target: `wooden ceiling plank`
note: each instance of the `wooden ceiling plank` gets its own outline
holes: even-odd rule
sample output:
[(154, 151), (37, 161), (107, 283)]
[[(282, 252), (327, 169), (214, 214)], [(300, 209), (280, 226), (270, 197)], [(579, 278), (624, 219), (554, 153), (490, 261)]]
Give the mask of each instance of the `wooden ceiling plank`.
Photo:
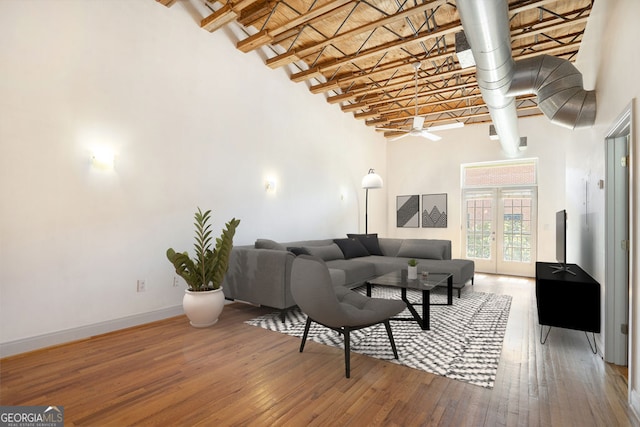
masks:
[[(413, 58), (409, 58), (386, 63), (382, 66), (376, 67), (357, 73), (353, 73), (350, 75), (337, 76), (333, 79), (327, 82), (311, 86), (310, 91), (315, 94), (336, 90), (341, 87), (345, 87), (359, 79), (367, 78), (371, 79), (377, 75), (387, 73), (391, 70), (397, 69), (404, 66), (410, 66), (417, 60)], [(421, 58), (420, 61), (425, 65), (431, 65), (429, 61), (435, 61), (444, 60), (445, 58), (453, 55), (454, 51), (448, 51), (441, 54)], [(456, 69), (457, 73), (463, 71), (468, 72), (472, 68)], [(411, 71), (411, 78), (413, 78), (414, 73)], [(472, 67), (474, 71), (476, 67)]]
[(363, 59), (367, 59), (373, 56), (383, 55), (387, 51), (391, 49), (398, 49), (405, 48), (414, 44), (418, 44), (429, 39), (443, 36), (444, 35), (454, 33), (462, 29), (459, 22), (445, 26), (441, 26), (439, 30), (434, 32), (424, 32), (412, 38), (387, 43), (353, 55), (347, 55), (339, 59), (333, 60), (319, 65), (323, 72), (333, 70), (342, 66), (348, 63)]
[[(387, 96), (380, 96), (375, 99), (369, 99), (365, 101), (353, 104), (347, 104), (341, 107), (342, 111), (346, 112), (369, 109), (379, 111), (377, 112), (386, 111), (388, 105), (389, 105), (415, 98), (415, 94), (408, 94), (406, 95), (393, 97)], [(449, 92), (453, 94), (454, 93), (468, 88), (470, 86), (451, 85), (453, 86), (444, 86), (439, 89), (448, 89), (450, 90), (441, 91), (438, 89), (433, 89), (430, 91), (424, 91), (418, 95), (418, 99), (431, 97), (435, 95), (443, 95)], [(452, 96), (448, 100), (449, 103), (463, 97), (455, 98)], [(471, 89), (471, 91), (480, 90), (476, 87)], [(472, 83), (472, 86), (475, 82), (475, 79)]]
[(247, 7), (243, 8), (238, 17), (237, 22), (247, 27), (261, 18), (265, 16), (270, 14), (273, 7), (268, 0), (261, 0)]
[[(411, 109), (415, 109), (414, 104), (409, 106), (384, 109), (377, 109), (373, 111), (368, 112), (357, 113), (353, 116), (359, 119), (362, 118), (366, 119), (367, 118), (373, 117), (376, 115), (384, 116), (386, 114), (398, 113), (399, 112), (406, 111), (410, 108)], [(436, 106), (444, 104), (450, 104), (453, 102), (457, 102), (479, 98), (482, 96), (480, 93), (468, 95), (460, 96), (455, 98), (424, 103), (419, 103), (419, 108), (423, 108), (432, 106)]]
[(332, 37), (327, 38), (320, 42), (284, 53), (268, 60), (267, 63), (271, 68), (275, 68), (286, 65), (297, 60), (293, 58), (305, 57), (312, 54), (333, 43), (336, 43), (346, 39), (352, 38), (357, 35), (407, 18), (448, 3), (448, 0), (435, 0), (430, 2), (405, 10), (381, 19), (361, 26)]
[(532, 36), (537, 34), (560, 30), (569, 27), (584, 24), (586, 25), (589, 16), (585, 16), (576, 18), (569, 21), (565, 21), (557, 18), (532, 25), (512, 31), (511, 39), (512, 41)]
[[(396, 88), (401, 87), (400, 83), (395, 85), (378, 88), (374, 90), (370, 88), (365, 88), (351, 92), (334, 96), (328, 97), (327, 100), (330, 104), (346, 101), (364, 95), (362, 94), (367, 94), (383, 92), (387, 90)], [(428, 92), (423, 92), (423, 95), (430, 94), (434, 94), (453, 90), (459, 88), (473, 86), (477, 86), (477, 81), (472, 81), (474, 82), (448, 86), (445, 87), (427, 91)]]
[[(459, 103), (460, 102), (466, 100), (481, 98), (481, 93), (475, 93), (465, 96), (460, 96), (447, 99), (442, 99), (437, 101), (418, 103), (418, 108), (423, 109), (429, 107), (435, 107), (447, 104)], [(415, 113), (415, 104), (408, 104), (403, 107), (388, 108), (382, 109), (377, 109), (378, 115), (389, 120), (389, 117), (400, 112), (409, 112), (412, 117)], [(441, 92), (436, 94), (430, 94), (429, 97), (439, 94), (442, 95), (449, 92)], [(457, 89), (451, 93), (457, 92), (461, 89)], [(423, 115), (426, 113), (421, 113), (418, 115)]]
[(553, 3), (557, 3), (558, 0), (541, 0), (536, 2), (523, 5), (524, 6), (517, 6), (509, 10), (509, 14), (511, 18), (512, 17), (519, 13), (530, 10), (545, 6), (545, 5)]
[[(237, 48), (245, 53), (263, 46), (281, 41), (275, 39), (280, 35), (295, 28), (307, 23), (309, 21), (329, 13), (336, 13), (338, 10), (352, 2), (349, 0), (335, 0), (311, 10), (295, 18), (280, 26), (269, 31), (270, 39), (268, 41), (258, 45), (253, 40), (249, 40), (255, 36), (251, 36), (246, 39), (239, 41), (236, 46)], [(248, 45), (257, 45), (253, 49), (249, 49)]]

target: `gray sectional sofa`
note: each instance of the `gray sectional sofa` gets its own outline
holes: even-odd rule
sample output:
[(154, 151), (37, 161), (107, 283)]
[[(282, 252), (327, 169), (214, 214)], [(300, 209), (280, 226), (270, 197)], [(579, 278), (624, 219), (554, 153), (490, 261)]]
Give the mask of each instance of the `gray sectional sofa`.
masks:
[(379, 238), (375, 234), (351, 235), (346, 238), (302, 241), (281, 243), (265, 239), (259, 239), (252, 245), (234, 247), (230, 257), (229, 268), (223, 283), (223, 291), (227, 299), (244, 301), (285, 311), (295, 305), (290, 289), (291, 265), (298, 254), (308, 254), (322, 258), (327, 264), (334, 286), (343, 286), (353, 288), (361, 285), (368, 279), (393, 271), (407, 268), (407, 261), (412, 258), (417, 259), (419, 269), (431, 272), (449, 273), (453, 274), (453, 287), (458, 290), (458, 298), (462, 289), (469, 281), (473, 285), (474, 269), (474, 261), (459, 259), (451, 259), (451, 242), (447, 240)]

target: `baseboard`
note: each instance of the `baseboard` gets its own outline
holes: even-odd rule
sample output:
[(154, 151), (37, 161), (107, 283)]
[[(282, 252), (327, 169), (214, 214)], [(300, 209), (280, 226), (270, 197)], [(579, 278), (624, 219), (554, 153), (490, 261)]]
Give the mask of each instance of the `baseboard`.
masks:
[(637, 391), (632, 389), (629, 392), (629, 403), (632, 410), (636, 418), (636, 419), (640, 420), (640, 397)]
[(6, 357), (65, 343), (75, 341), (110, 332), (122, 329), (156, 321), (184, 314), (182, 304), (175, 306), (149, 312), (79, 327), (4, 343), (0, 343), (0, 358)]

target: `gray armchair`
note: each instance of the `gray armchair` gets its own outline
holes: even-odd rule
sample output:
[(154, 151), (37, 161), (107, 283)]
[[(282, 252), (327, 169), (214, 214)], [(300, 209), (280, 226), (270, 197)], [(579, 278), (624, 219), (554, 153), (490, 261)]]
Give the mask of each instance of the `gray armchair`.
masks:
[(346, 378), (350, 378), (350, 332), (384, 322), (395, 358), (398, 356), (389, 321), (390, 318), (400, 313), (406, 308), (406, 304), (400, 300), (391, 300), (367, 297), (343, 287), (333, 287), (328, 269), (323, 260), (310, 256), (300, 255), (293, 262), (291, 277), (291, 290), (294, 300), (301, 310), (307, 317), (305, 329), (299, 351), (303, 352), (310, 327), (312, 321), (336, 331), (343, 335)]

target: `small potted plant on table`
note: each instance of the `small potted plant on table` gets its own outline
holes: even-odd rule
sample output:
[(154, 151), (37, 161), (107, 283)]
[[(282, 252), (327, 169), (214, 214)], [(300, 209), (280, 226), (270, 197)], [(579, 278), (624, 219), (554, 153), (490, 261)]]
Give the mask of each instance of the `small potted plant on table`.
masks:
[(417, 279), (417, 262), (415, 259), (412, 259), (408, 260), (408, 279)]

